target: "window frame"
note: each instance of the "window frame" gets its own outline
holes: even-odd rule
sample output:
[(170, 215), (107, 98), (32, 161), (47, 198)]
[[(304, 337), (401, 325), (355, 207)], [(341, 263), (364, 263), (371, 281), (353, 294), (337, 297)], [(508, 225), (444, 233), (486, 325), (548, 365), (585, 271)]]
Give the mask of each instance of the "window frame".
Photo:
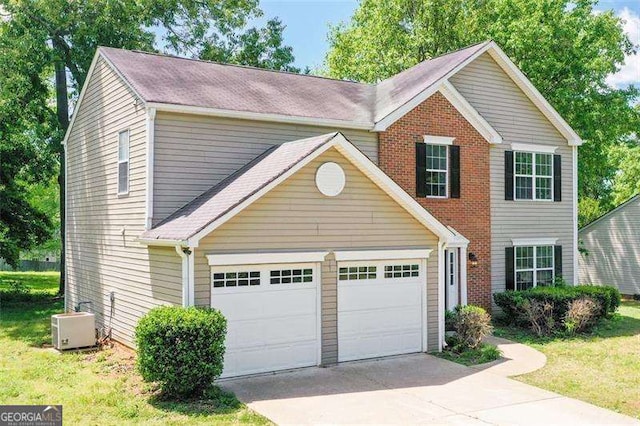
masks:
[[(527, 290), (519, 288), (518, 275), (519, 272), (532, 272), (533, 276), (533, 284), (532, 288), (538, 287), (538, 272), (543, 271), (551, 271), (552, 283), (555, 281), (555, 266), (556, 262), (555, 255), (555, 246), (547, 244), (540, 244), (538, 245), (520, 245), (514, 246), (513, 263), (514, 261), (514, 290), (518, 291), (521, 290)], [(532, 268), (518, 268), (518, 249), (525, 249), (530, 247), (533, 251), (533, 264)], [(538, 249), (543, 247), (550, 248), (552, 261), (550, 267), (543, 267), (545, 268), (538, 267)]]
[[(513, 201), (530, 201), (553, 202), (555, 198), (554, 189), (554, 181), (555, 177), (554, 172), (554, 153), (518, 150), (514, 150), (513, 161)], [(517, 174), (517, 154), (526, 154), (531, 155), (532, 174)], [(532, 198), (522, 198), (518, 197), (517, 179), (520, 178), (531, 178), (531, 184)], [(550, 175), (537, 175), (537, 155), (544, 155), (550, 158)], [(537, 178), (541, 178), (548, 179), (550, 183), (549, 194), (550, 194), (549, 198), (538, 198), (537, 193)]]
[[(441, 199), (445, 199), (449, 198), (449, 191), (450, 175), (449, 177), (450, 170), (449, 145), (442, 143), (425, 143), (427, 147), (443, 147), (445, 150), (445, 157), (446, 165), (444, 170), (438, 169), (431, 169), (428, 167), (426, 167), (426, 174), (433, 173), (444, 173), (445, 177), (444, 185), (445, 191), (445, 195), (433, 195), (425, 194), (425, 198)], [(425, 188), (427, 192), (430, 185), (427, 181)], [(429, 157), (425, 150), (427, 159)]]
[[(128, 195), (130, 192), (130, 163), (131, 155), (130, 130), (126, 129), (118, 132), (117, 155), (117, 194), (119, 197)], [(123, 163), (127, 163), (127, 175), (126, 190), (121, 192), (120, 188), (120, 170), (121, 164), (125, 164)], [(127, 156), (126, 160), (121, 160), (120, 155), (120, 149), (121, 135), (126, 134), (127, 150)]]

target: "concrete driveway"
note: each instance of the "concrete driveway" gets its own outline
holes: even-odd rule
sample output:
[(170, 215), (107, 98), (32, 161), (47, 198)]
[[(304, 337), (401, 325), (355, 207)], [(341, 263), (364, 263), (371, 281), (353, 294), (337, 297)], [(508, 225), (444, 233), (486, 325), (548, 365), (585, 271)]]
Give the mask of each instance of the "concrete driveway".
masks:
[(472, 369), (425, 354), (416, 354), (407, 356), (341, 364), (330, 368), (312, 368), (264, 376), (224, 381), (220, 386), (232, 391), (250, 407), (278, 424), (462, 424), (466, 425), (509, 424), (640, 424), (637, 420), (573, 399), (518, 382), (487, 370)]

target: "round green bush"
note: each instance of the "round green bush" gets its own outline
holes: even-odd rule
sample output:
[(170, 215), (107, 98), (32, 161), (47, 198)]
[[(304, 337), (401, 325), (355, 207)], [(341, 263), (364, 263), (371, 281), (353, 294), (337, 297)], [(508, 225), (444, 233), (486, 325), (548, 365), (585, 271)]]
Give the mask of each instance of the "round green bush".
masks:
[(226, 319), (219, 311), (207, 308), (159, 307), (153, 309), (140, 319), (135, 331), (135, 339), (138, 353), (137, 362), (138, 370), (145, 381), (159, 383), (165, 395), (187, 397), (201, 394), (222, 373), (225, 349)]

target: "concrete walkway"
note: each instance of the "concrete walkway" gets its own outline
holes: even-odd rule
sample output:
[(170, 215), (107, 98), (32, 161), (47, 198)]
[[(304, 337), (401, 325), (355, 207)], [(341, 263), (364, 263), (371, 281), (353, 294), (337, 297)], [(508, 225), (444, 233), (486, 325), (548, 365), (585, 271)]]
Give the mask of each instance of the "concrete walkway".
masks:
[(329, 368), (311, 368), (278, 374), (220, 382), (221, 386), (233, 392), (253, 409), (279, 424), (444, 424), (465, 425), (560, 424), (564, 425), (585, 424), (640, 424), (637, 420), (573, 399), (547, 391), (504, 377), (505, 372), (491, 365), (486, 369), (470, 368), (425, 354), (415, 354), (406, 356), (359, 362), (345, 363)]
[(535, 371), (545, 366), (547, 361), (546, 355), (526, 345), (518, 343), (506, 339), (490, 336), (483, 341), (497, 346), (502, 353), (502, 359), (486, 364), (470, 367), (477, 370), (481, 370), (507, 377), (521, 375)]

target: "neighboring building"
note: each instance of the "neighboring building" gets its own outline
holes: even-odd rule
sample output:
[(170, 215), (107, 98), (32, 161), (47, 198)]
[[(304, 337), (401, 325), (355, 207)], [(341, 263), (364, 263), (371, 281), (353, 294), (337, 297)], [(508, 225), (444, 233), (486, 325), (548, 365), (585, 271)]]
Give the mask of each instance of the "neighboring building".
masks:
[(100, 47), (93, 62), (65, 140), (67, 167), (67, 309), (87, 300), (100, 321), (112, 324), (114, 338), (131, 345), (136, 321), (152, 307), (164, 304), (214, 306), (229, 318), (225, 375), (229, 376), (441, 348), (444, 335), (444, 309), (471, 302), (490, 308), (492, 292), (548, 284), (561, 275), (570, 283), (576, 282), (576, 160), (580, 140), (494, 42), (486, 42), (422, 63), (376, 85), (372, 85)]
[(586, 252), (579, 255), (579, 282), (584, 284), (609, 285), (617, 287), (623, 295), (635, 295), (640, 294), (640, 195), (636, 195), (601, 217), (593, 221), (579, 230), (579, 238)]

